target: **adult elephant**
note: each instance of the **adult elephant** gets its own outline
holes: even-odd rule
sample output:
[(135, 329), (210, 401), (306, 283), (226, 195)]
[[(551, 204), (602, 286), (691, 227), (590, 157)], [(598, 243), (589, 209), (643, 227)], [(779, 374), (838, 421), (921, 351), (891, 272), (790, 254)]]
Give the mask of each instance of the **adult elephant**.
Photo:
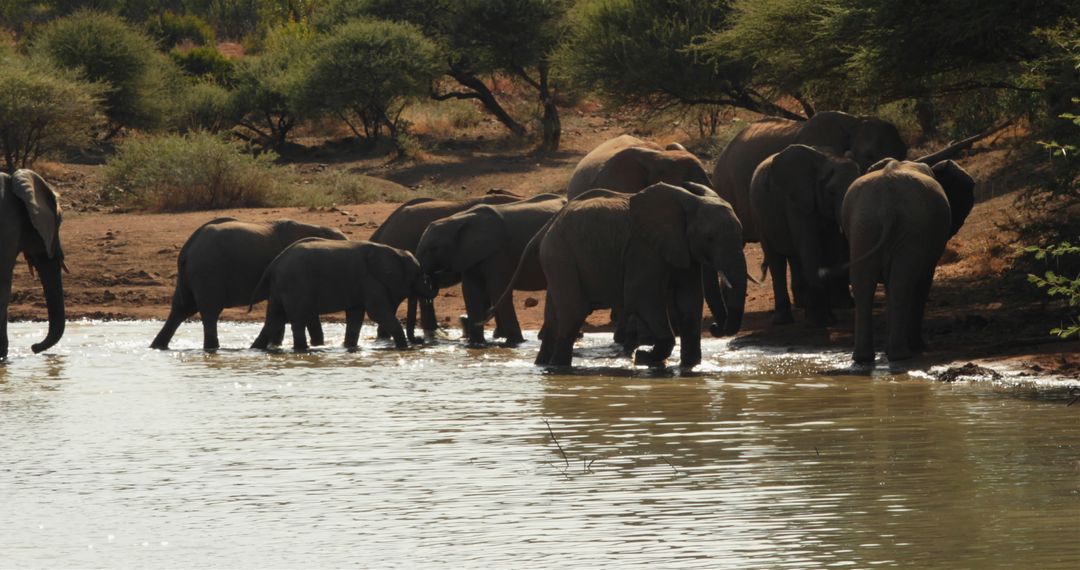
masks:
[(707, 171), (699, 159), (676, 142), (665, 147), (628, 135), (621, 135), (605, 142), (588, 153), (576, 166), (567, 189), (567, 197), (571, 200), (589, 190), (600, 188), (626, 193), (634, 193), (659, 182), (680, 186), (685, 182), (692, 182), (711, 187)]
[[(424, 271), (432, 281), (444, 281), (443, 274), (461, 275), (462, 291), (466, 306), (467, 316), (463, 322), (464, 334), (470, 344), (483, 345), (485, 341), (483, 322), (497, 295), (506, 290), (520, 260), (524, 268), (514, 282), (513, 290), (536, 291), (546, 289), (546, 283), (535, 251), (522, 261), (522, 255), (531, 239), (566, 203), (565, 197), (552, 194), (542, 194), (526, 200), (496, 205), (480, 205), (433, 222), (423, 234), (417, 247), (417, 256)], [(524, 341), (514, 308), (512, 293), (495, 307), (496, 337), (504, 336), (508, 345), (515, 345)]]
[(65, 327), (65, 307), (61, 272), (65, 269), (63, 251), (60, 243), (59, 232), (62, 217), (57, 193), (38, 174), (30, 170), (19, 169), (12, 175), (0, 172), (0, 360), (5, 360), (8, 352), (7, 322), (13, 275), (18, 255), (22, 253), (31, 267), (36, 270), (44, 291), (48, 316), (48, 329), (45, 339), (31, 346), (34, 353), (39, 353), (55, 345), (62, 337)]
[(321, 314), (346, 311), (345, 347), (356, 348), (365, 313), (391, 332), (396, 348), (403, 349), (410, 346), (396, 316), (397, 308), (407, 296), (429, 297), (434, 293), (428, 285), (414, 256), (406, 251), (367, 241), (345, 242), (308, 237), (293, 244), (275, 258), (267, 268), (256, 288), (255, 295), (268, 298), (264, 327), (251, 347), (259, 350), (282, 343), (286, 322), (291, 325), (294, 351), (307, 350), (304, 323), (317, 321)]
[(878, 164), (852, 184), (842, 203), (841, 225), (850, 242), (851, 280), (856, 312), (854, 360), (859, 363), (873, 362), (874, 358), (872, 331), (873, 299), (878, 282), (885, 283), (887, 309), (887, 355), (890, 361), (905, 359), (925, 346), (922, 334), (923, 316), (936, 265), (949, 238), (961, 228), (974, 203), (974, 179), (953, 161), (942, 161), (930, 167), (923, 163), (888, 160)]
[[(481, 196), (459, 201), (428, 198), (416, 198), (401, 205), (390, 215), (370, 237), (370, 241), (409, 251), (415, 254), (422, 234), (432, 222), (482, 204), (493, 205), (509, 203), (523, 199), (523, 196), (500, 190), (492, 190)], [(433, 336), (437, 327), (437, 318), (435, 314), (433, 304), (426, 302), (421, 305), (421, 323), (425, 336)], [(406, 334), (410, 342), (420, 342), (415, 336), (415, 321), (417, 309), (420, 299), (409, 297), (407, 304), (407, 321)], [(460, 274), (452, 273), (442, 273), (441, 281), (431, 284), (437, 288), (450, 287), (460, 282)], [(380, 338), (388, 337), (388, 331), (380, 327), (378, 333)]]
[[(217, 323), (222, 309), (247, 305), (264, 300), (265, 296), (252, 296), (264, 271), (277, 255), (297, 240), (310, 237), (319, 237), (334, 240), (348, 240), (347, 236), (335, 229), (288, 220), (259, 223), (242, 222), (232, 218), (223, 217), (212, 220), (194, 231), (181, 249), (177, 261), (177, 279), (170, 312), (162, 328), (151, 344), (151, 348), (166, 349), (179, 326), (196, 313), (200, 314), (203, 330), (203, 346), (207, 351), (219, 348)], [(322, 328), (317, 319), (309, 324), (313, 343), (322, 344)]]
[(883, 158), (905, 159), (908, 150), (894, 125), (878, 118), (859, 116), (837, 111), (822, 111), (803, 122), (774, 118), (769, 118), (753, 122), (728, 144), (718, 158), (713, 171), (714, 188), (720, 196), (732, 204), (735, 212), (744, 225), (744, 239), (748, 242), (760, 242), (760, 232), (751, 212), (750, 185), (755, 170), (762, 161), (791, 144), (802, 144), (819, 148), (840, 156), (849, 156), (859, 165), (861, 172)]
[[(634, 362), (652, 365), (661, 364), (672, 352), (675, 342), (671, 321), (672, 316), (681, 335), (680, 366), (689, 369), (700, 362), (700, 326), (703, 304), (701, 264), (706, 263), (718, 269), (726, 282), (735, 292), (734, 299), (744, 300), (747, 276), (742, 247), (741, 225), (728, 204), (713, 194), (700, 196), (668, 184), (656, 184), (632, 196), (605, 190), (593, 190), (572, 201), (552, 220), (546, 232), (538, 234), (540, 262), (548, 283), (541, 347), (535, 363), (541, 365), (570, 366), (573, 345), (582, 324), (592, 310), (605, 307), (619, 310), (641, 337), (653, 340), (653, 350), (636, 352)], [(727, 308), (733, 317), (741, 320), (744, 304), (740, 302)]]
[(839, 223), (841, 206), (848, 188), (860, 175), (860, 167), (853, 161), (804, 145), (792, 145), (766, 159), (756, 168), (750, 187), (750, 201), (753, 220), (759, 230), (765, 265), (772, 274), (774, 301), (773, 324), (786, 324), (794, 321), (787, 290), (786, 271), (789, 261), (792, 268), (792, 279), (802, 281), (801, 289), (807, 293), (806, 306), (807, 316), (813, 324), (822, 325), (835, 321), (830, 309), (824, 282), (821, 277), (822, 270), (846, 258), (848, 245), (841, 233)]

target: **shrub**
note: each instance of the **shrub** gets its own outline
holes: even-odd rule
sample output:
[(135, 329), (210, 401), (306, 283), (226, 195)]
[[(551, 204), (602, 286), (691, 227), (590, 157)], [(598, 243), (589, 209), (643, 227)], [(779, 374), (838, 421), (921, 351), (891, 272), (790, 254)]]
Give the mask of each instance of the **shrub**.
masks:
[(209, 77), (221, 83), (229, 82), (233, 68), (233, 63), (212, 46), (203, 46), (185, 50), (175, 49), (170, 52), (170, 56), (180, 69), (193, 77)]
[(119, 204), (139, 209), (158, 211), (208, 210), (235, 207), (254, 207), (270, 205), (275, 201), (280, 185), (278, 168), (273, 163), (274, 156), (271, 152), (254, 156), (238, 146), (209, 133), (198, 132), (185, 135), (163, 135), (129, 139), (122, 143), (105, 165), (106, 197)]
[(165, 12), (148, 20), (146, 28), (150, 35), (157, 39), (160, 45), (164, 48), (169, 49), (186, 42), (201, 46), (213, 44), (215, 39), (213, 30), (205, 21), (193, 14), (178, 15), (170, 11)]
[(228, 90), (214, 83), (203, 81), (192, 84), (186, 88), (179, 98), (176, 115), (175, 127), (182, 132), (199, 131), (206, 131), (216, 133), (221, 130), (230, 127), (234, 124), (231, 96)]
[(77, 70), (88, 80), (105, 85), (104, 110), (116, 133), (122, 126), (143, 127), (156, 126), (162, 119), (162, 101), (168, 99), (167, 69), (172, 63), (157, 51), (154, 42), (146, 35), (115, 16), (91, 11), (80, 11), (71, 15), (55, 20), (44, 27), (32, 42), (31, 53), (44, 57), (64, 68)]
[(52, 68), (44, 62), (32, 62), (16, 56), (0, 56), (0, 124), (0, 148), (8, 171), (29, 166), (40, 156), (62, 148), (81, 148), (90, 143), (90, 129), (100, 120), (99, 105), (103, 90), (100, 85), (83, 82), (74, 77), (72, 73)]
[(362, 19), (349, 22), (336, 29), (317, 46), (305, 87), (306, 99), (314, 110), (340, 117), (359, 138), (377, 139), (385, 126), (392, 138), (397, 138), (400, 114), (409, 98), (426, 94), (439, 69), (436, 46), (414, 26), (400, 23)]
[(1046, 292), (1047, 296), (1052, 298), (1059, 297), (1067, 303), (1069, 313), (1066, 318), (1069, 322), (1051, 330), (1050, 334), (1065, 338), (1080, 335), (1080, 247), (1066, 241), (1046, 248), (1034, 246), (1024, 248), (1025, 252), (1034, 254), (1035, 259), (1047, 262), (1054, 260), (1054, 268), (1046, 270), (1042, 275), (1028, 273), (1028, 281)]
[(307, 83), (308, 65), (312, 52), (314, 37), (306, 27), (299, 25), (290, 25), (271, 31), (266, 40), (266, 50), (262, 55), (243, 59), (235, 66), (232, 82), (232, 107), (240, 126), (255, 134), (263, 145), (280, 145), (286, 141), (290, 131), (307, 113), (303, 93)]

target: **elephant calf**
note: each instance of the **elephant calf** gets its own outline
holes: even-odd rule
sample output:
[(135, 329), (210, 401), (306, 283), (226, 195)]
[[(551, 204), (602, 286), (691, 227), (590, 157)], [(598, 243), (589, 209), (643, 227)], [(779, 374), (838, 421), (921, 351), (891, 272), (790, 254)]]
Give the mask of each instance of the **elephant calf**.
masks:
[(856, 314), (854, 360), (859, 363), (873, 362), (875, 356), (872, 335), (872, 306), (877, 283), (885, 283), (887, 305), (887, 355), (890, 361), (908, 358), (923, 347), (922, 326), (924, 311), (936, 266), (948, 239), (961, 228), (974, 203), (974, 179), (953, 161), (942, 161), (932, 167), (916, 162), (901, 162), (890, 159), (877, 164), (851, 185), (842, 203), (841, 224), (850, 244), (850, 267)]
[[(500, 190), (492, 190), (482, 196), (458, 201), (427, 198), (419, 198), (408, 201), (397, 208), (370, 237), (370, 241), (409, 251), (415, 254), (422, 234), (432, 222), (482, 204), (494, 205), (504, 204), (521, 200), (522, 196)], [(421, 308), (421, 323), (425, 334), (433, 334), (438, 325), (433, 306), (425, 303)], [(419, 342), (415, 337), (415, 323), (418, 300), (410, 298), (407, 307), (407, 334), (410, 341)], [(445, 273), (440, 276), (442, 280), (434, 284), (438, 287), (450, 287), (460, 282), (461, 276), (455, 273)], [(388, 331), (379, 330), (380, 337), (384, 337)]]
[(434, 294), (421, 273), (419, 263), (410, 252), (366, 241), (348, 242), (309, 238), (294, 244), (278, 255), (266, 270), (255, 291), (255, 295), (268, 297), (264, 326), (251, 348), (260, 349), (281, 344), (286, 323), (290, 323), (293, 336), (293, 349), (299, 351), (306, 350), (305, 324), (315, 320), (322, 314), (340, 311), (346, 311), (346, 329), (344, 347), (356, 347), (365, 312), (381, 327), (390, 332), (397, 348), (403, 349), (409, 346), (403, 330), (396, 317), (397, 308), (406, 297), (430, 299)]
[[(470, 344), (481, 345), (485, 343), (483, 323), (485, 316), (498, 295), (508, 287), (520, 259), (524, 266), (514, 283), (514, 290), (535, 291), (545, 289), (546, 283), (535, 251), (522, 261), (522, 255), (530, 240), (566, 204), (566, 198), (552, 194), (541, 194), (530, 199), (501, 205), (481, 205), (432, 223), (423, 234), (417, 247), (417, 256), (425, 273), (434, 281), (441, 281), (444, 274), (460, 274), (467, 314), (464, 333)], [(524, 341), (514, 308), (511, 294), (496, 307), (496, 337), (504, 336), (510, 346)]]
[(567, 194), (570, 200), (590, 190), (599, 188), (625, 193), (635, 193), (651, 185), (662, 182), (678, 186), (688, 182), (700, 184), (711, 188), (709, 177), (704, 166), (696, 156), (677, 143), (673, 143), (665, 147), (628, 135), (621, 135), (603, 143), (591, 151), (578, 163), (568, 185)]
[[(765, 262), (773, 279), (774, 307), (773, 324), (786, 324), (794, 321), (786, 284), (787, 266), (790, 260), (793, 281), (802, 283), (794, 289), (806, 291), (806, 314), (814, 324), (823, 325), (834, 321), (821, 272), (828, 264), (839, 264), (847, 255), (847, 244), (840, 232), (839, 218), (841, 206), (847, 189), (860, 175), (859, 165), (852, 160), (837, 157), (806, 145), (791, 145), (782, 151), (767, 158), (756, 169), (750, 187), (751, 211), (760, 236)], [(847, 296), (846, 281), (843, 285), (843, 295)]]
[[(232, 218), (219, 218), (211, 221), (196, 230), (183, 246), (178, 257), (177, 281), (169, 315), (161, 330), (151, 344), (151, 348), (166, 349), (180, 324), (198, 311), (202, 320), (204, 335), (204, 350), (218, 349), (217, 322), (223, 308), (243, 306), (264, 300), (265, 296), (253, 296), (256, 286), (267, 267), (275, 257), (291, 244), (303, 238), (316, 237), (334, 240), (348, 240), (347, 236), (336, 229), (286, 220), (263, 223), (240, 222)], [(311, 324), (313, 344), (322, 344), (321, 330), (317, 319)]]

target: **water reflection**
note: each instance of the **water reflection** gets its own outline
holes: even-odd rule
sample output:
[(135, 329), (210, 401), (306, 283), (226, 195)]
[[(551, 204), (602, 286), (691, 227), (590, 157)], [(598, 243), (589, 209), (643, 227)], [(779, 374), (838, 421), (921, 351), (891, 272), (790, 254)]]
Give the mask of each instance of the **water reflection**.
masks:
[[(819, 374), (839, 366), (847, 355), (771, 351), (707, 340), (700, 374), (634, 369), (611, 348), (606, 335), (589, 335), (572, 374), (532, 367), (535, 339), (519, 349), (466, 350), (453, 340), (400, 353), (367, 343), (354, 353), (330, 346), (305, 354), (269, 354), (239, 349), (203, 353), (194, 337), (165, 353), (145, 349), (156, 323), (73, 323), (58, 350), (46, 356), (18, 352), (0, 371), (0, 478), (5, 508), (0, 510), (0, 546), (5, 566), (193, 566), (297, 566), (550, 567), (571, 565), (733, 568), (867, 566), (1072, 568), (1080, 564), (1080, 546), (1070, 539), (1080, 514), (1080, 407), (1065, 407), (1068, 389), (978, 383), (938, 384), (876, 369), (869, 376)], [(223, 346), (245, 346), (258, 326), (223, 324)], [(33, 325), (13, 325), (14, 335), (37, 336)]]

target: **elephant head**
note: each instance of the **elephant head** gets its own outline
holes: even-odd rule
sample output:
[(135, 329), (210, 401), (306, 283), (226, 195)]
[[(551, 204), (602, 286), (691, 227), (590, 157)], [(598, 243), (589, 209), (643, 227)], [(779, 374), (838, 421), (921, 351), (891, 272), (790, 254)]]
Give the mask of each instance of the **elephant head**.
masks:
[(437, 282), (446, 274), (459, 274), (495, 253), (501, 245), (506, 234), (506, 230), (502, 217), (497, 210), (487, 205), (480, 205), (454, 215), (432, 222), (424, 232), (417, 247), (417, 257), (424, 272)]
[(946, 160), (936, 163), (931, 167), (934, 177), (942, 187), (949, 201), (951, 216), (950, 237), (956, 234), (960, 229), (973, 207), (975, 198), (974, 193), (975, 181), (965, 170), (952, 160)]
[(664, 183), (680, 186), (688, 182), (700, 184), (711, 187), (711, 182), (701, 161), (694, 155), (680, 145), (670, 145), (667, 149), (660, 149), (647, 146), (636, 146), (623, 149), (610, 158), (601, 169), (597, 177), (598, 186), (621, 192), (632, 193), (657, 183)]
[[(835, 156), (828, 152), (804, 145), (791, 145), (773, 157), (769, 177), (769, 184), (781, 190), (790, 202), (801, 214), (809, 214), (803, 219), (822, 221), (838, 228), (841, 207), (845, 193), (852, 182), (860, 176), (860, 166), (852, 160)], [(795, 232), (800, 235), (808, 235), (801, 232)]]
[(713, 267), (719, 272), (721, 281), (729, 291), (725, 295), (727, 310), (726, 334), (733, 334), (740, 328), (744, 310), (747, 279), (746, 264), (743, 252), (742, 226), (729, 204), (712, 193), (700, 196), (681, 188), (666, 184), (656, 184), (630, 197), (629, 206), (632, 232), (640, 236), (658, 250), (667, 263), (678, 268), (687, 268), (694, 262)]
[[(10, 176), (0, 173), (0, 180), (3, 184), (0, 194), (0, 247), (4, 256), (11, 256), (1, 261), (14, 264), (14, 258), (21, 252), (30, 264), (38, 273), (45, 295), (49, 323), (46, 339), (32, 346), (33, 352), (38, 353), (55, 345), (63, 335), (65, 324), (65, 309), (61, 272), (65, 268), (63, 251), (60, 241), (59, 232), (62, 216), (56, 191), (35, 172), (21, 168)], [(0, 282), (6, 280), (4, 289), (10, 290), (11, 275), (0, 275)], [(6, 356), (6, 331), (0, 357)]]
[(866, 171), (873, 163), (885, 158), (905, 159), (907, 152), (907, 148), (894, 125), (878, 118), (857, 116), (837, 111), (824, 111), (816, 114), (806, 121), (793, 142), (826, 149), (838, 155), (843, 155), (855, 161), (862, 171)]

